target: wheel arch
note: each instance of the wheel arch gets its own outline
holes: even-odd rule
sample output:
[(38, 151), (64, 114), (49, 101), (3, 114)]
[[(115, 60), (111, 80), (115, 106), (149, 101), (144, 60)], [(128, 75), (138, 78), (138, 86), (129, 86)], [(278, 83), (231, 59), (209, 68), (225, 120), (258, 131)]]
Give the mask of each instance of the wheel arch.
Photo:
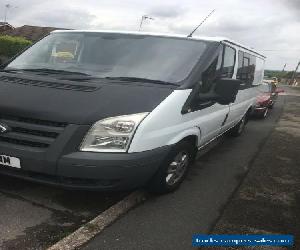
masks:
[(175, 137), (170, 140), (168, 144), (171, 145), (177, 144), (178, 143), (182, 141), (188, 141), (192, 143), (193, 147), (194, 147), (197, 149), (198, 146), (201, 138), (201, 133), (200, 128), (196, 127), (189, 129), (184, 131), (180, 133)]
[(245, 114), (246, 118), (246, 122), (248, 122), (250, 117), (254, 110), (254, 107), (251, 105), (250, 105), (247, 110)]

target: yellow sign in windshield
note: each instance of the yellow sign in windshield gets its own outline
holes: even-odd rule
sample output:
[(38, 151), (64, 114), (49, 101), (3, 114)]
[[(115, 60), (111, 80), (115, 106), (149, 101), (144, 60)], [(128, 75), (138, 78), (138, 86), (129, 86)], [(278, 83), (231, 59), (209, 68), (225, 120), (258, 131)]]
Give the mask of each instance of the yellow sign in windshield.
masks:
[(52, 56), (55, 57), (61, 58), (64, 59), (74, 59), (74, 55), (70, 52), (55, 52), (57, 53), (53, 53)]

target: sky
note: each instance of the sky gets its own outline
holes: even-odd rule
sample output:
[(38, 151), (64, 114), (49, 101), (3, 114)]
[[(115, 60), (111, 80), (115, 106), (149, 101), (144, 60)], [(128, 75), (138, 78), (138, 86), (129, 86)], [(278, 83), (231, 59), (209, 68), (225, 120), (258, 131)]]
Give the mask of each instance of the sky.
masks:
[(215, 11), (199, 29), (195, 34), (201, 36), (224, 36), (253, 48), (267, 56), (266, 69), (272, 69), (281, 70), (286, 62), (288, 70), (293, 70), (300, 59), (300, 0), (204, 0), (101, 0), (53, 0), (49, 1), (33, 0), (0, 0), (0, 20), (4, 19), (5, 4), (11, 5), (7, 15), (7, 21), (14, 26), (31, 25), (78, 29), (125, 30), (137, 31), (141, 20), (141, 16), (146, 15), (151, 16), (155, 20), (146, 20), (143, 25), (142, 31), (188, 34), (197, 25), (214, 9)]

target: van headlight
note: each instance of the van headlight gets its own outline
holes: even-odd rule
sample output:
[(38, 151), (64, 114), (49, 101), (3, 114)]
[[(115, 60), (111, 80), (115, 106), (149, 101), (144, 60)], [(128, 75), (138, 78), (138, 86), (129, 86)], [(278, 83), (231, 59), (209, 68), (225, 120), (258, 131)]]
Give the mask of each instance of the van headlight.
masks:
[(83, 141), (80, 147), (80, 151), (99, 152), (126, 152), (128, 148), (136, 129), (141, 122), (149, 113), (139, 113), (135, 114), (115, 117), (107, 118), (96, 122), (88, 132)]

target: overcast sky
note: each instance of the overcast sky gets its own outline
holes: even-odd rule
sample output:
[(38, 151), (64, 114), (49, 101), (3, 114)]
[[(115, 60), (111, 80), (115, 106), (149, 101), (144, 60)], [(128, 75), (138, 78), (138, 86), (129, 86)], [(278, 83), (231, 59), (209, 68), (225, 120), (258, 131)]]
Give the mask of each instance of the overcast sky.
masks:
[(8, 15), (8, 20), (13, 26), (32, 25), (60, 27), (64, 28), (89, 29), (137, 30), (142, 15), (148, 14), (156, 20), (146, 21), (143, 27), (143, 31), (151, 31), (188, 34), (212, 9), (216, 9), (215, 13), (209, 18), (197, 32), (196, 35), (224, 36), (228, 37), (258, 50), (267, 56), (266, 69), (282, 69), (283, 65), (287, 62), (287, 69), (294, 69), (300, 57), (300, 0), (205, 0), (89, 0), (53, 0), (49, 1), (33, 0), (0, 0), (0, 20), (4, 12), (4, 5), (8, 3), (18, 8), (10, 8)]

